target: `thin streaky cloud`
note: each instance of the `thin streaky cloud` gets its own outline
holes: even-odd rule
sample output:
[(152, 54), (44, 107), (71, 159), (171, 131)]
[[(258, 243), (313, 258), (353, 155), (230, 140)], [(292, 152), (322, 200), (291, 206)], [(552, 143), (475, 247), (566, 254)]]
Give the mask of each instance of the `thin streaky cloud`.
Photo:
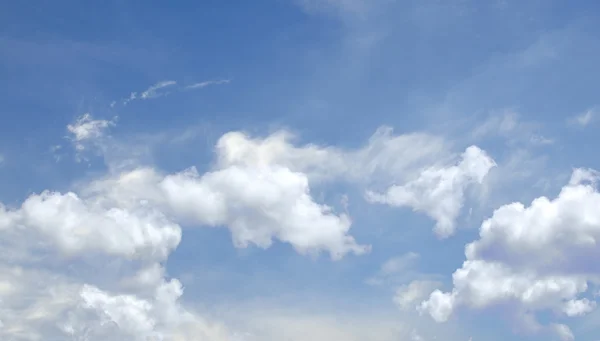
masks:
[(129, 97), (123, 100), (122, 103), (123, 105), (127, 105), (130, 102), (137, 99), (137, 92), (132, 92)]
[[(151, 86), (142, 92), (138, 96), (138, 92), (131, 92), (128, 98), (122, 100), (122, 104), (126, 105), (130, 102), (136, 100), (142, 100), (151, 99), (159, 97), (165, 96), (169, 93), (160, 90), (164, 88), (174, 86), (178, 82), (169, 80), (170, 81), (161, 81)], [(114, 106), (111, 102), (111, 107), (115, 107)]]
[(157, 83), (149, 88), (140, 95), (141, 100), (142, 99), (146, 99), (158, 97), (159, 97), (165, 94), (158, 91), (159, 90), (168, 87), (176, 85), (178, 83), (175, 81), (170, 80), (168, 81), (162, 81)]
[(229, 84), (231, 80), (227, 79), (220, 79), (222, 80), (217, 80), (205, 81), (197, 83), (192, 84), (185, 87), (185, 89), (194, 89), (203, 88), (208, 86), (215, 85)]
[[(138, 92), (131, 92), (128, 98), (126, 98), (121, 101), (122, 105), (126, 105), (132, 101), (137, 100), (142, 100), (153, 99), (169, 95), (171, 92), (163, 90), (166, 88), (170, 88), (174, 87), (178, 84), (177, 81), (171, 80), (161, 81), (151, 86), (147, 89), (138, 94)], [(209, 86), (227, 84), (232, 81), (229, 79), (221, 79), (217, 80), (212, 80), (195, 83), (184, 87), (179, 87), (174, 89), (175, 92), (179, 92), (187, 90), (200, 89)], [(110, 105), (111, 109), (115, 106), (116, 102), (113, 101)]]

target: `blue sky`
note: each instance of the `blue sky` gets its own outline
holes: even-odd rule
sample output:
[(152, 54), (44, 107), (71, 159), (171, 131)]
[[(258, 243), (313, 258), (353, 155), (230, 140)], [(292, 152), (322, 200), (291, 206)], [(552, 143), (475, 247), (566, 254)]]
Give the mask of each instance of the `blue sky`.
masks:
[(274, 0), (231, 4), (222, 1), (140, 2), (29, 1), (0, 4), (0, 100), (4, 121), (0, 133), (0, 175), (4, 180), (0, 194), (0, 247), (6, 261), (0, 263), (0, 335), (9, 340), (34, 340), (41, 334), (56, 340), (193, 340), (199, 335), (207, 340), (492, 340), (600, 340), (595, 299), (600, 273), (591, 265), (600, 252), (595, 245), (600, 235), (600, 195), (595, 187), (600, 163), (595, 156), (600, 112), (597, 91), (600, 39), (598, 3), (590, 1), (512, 1)]

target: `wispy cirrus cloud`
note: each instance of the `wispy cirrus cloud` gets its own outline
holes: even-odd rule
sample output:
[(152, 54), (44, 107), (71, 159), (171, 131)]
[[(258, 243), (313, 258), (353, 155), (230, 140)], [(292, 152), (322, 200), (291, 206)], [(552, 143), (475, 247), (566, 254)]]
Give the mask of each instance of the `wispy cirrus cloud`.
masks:
[(572, 125), (576, 125), (581, 127), (585, 127), (589, 125), (595, 121), (598, 115), (599, 109), (598, 107), (592, 107), (579, 114), (568, 119), (568, 123)]
[(219, 80), (213, 80), (196, 83), (186, 86), (185, 85), (185, 89), (197, 89), (202, 88), (213, 85), (217, 85), (228, 84), (230, 83), (230, 79), (221, 79)]
[(479, 140), (487, 138), (499, 137), (505, 139), (506, 143), (511, 146), (515, 146), (519, 145), (528, 147), (533, 146), (549, 145), (555, 142), (553, 139), (542, 135), (539, 132), (542, 128), (540, 124), (536, 122), (523, 120), (523, 115), (511, 109), (503, 109), (505, 110), (491, 112), (487, 119), (482, 123), (476, 126), (470, 134), (472, 139)]
[[(162, 90), (166, 88), (175, 86), (178, 82), (171, 80), (167, 80), (165, 81), (161, 81), (156, 83), (140, 93), (136, 92), (132, 92), (128, 98), (122, 100), (122, 104), (126, 105), (130, 102), (136, 100), (143, 100), (156, 98), (168, 95), (169, 92)], [(112, 107), (117, 103), (113, 102)]]
[[(168, 80), (160, 81), (149, 87), (145, 90), (140, 92), (131, 92), (128, 98), (120, 100), (121, 105), (126, 105), (135, 100), (147, 100), (167, 96), (174, 92), (180, 92), (189, 90), (200, 89), (214, 85), (221, 85), (230, 83), (231, 79), (219, 79), (217, 80), (211, 80), (199, 82), (188, 85), (180, 85), (176, 80)], [(116, 106), (118, 102), (114, 101), (109, 105), (112, 107)]]
[(168, 92), (164, 92), (160, 90), (162, 89), (176, 85), (178, 83), (175, 81), (170, 80), (168, 81), (162, 81), (157, 83), (150, 87), (145, 91), (141, 93), (140, 98), (143, 99), (147, 99), (159, 97), (160, 97), (169, 93)]

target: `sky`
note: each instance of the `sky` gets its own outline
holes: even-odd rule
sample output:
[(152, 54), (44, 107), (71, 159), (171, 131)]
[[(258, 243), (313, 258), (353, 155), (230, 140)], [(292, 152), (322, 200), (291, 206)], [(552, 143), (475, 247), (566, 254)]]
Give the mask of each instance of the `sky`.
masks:
[(218, 341), (407, 341), (600, 340), (600, 267), (596, 261), (600, 255), (600, 163), (597, 153), (600, 106), (597, 83), (600, 72), (600, 5), (595, 1), (524, 0), (274, 0), (233, 2), (217, 1), (32, 1), (0, 3), (0, 178), (0, 339), (11, 341), (63, 340)]

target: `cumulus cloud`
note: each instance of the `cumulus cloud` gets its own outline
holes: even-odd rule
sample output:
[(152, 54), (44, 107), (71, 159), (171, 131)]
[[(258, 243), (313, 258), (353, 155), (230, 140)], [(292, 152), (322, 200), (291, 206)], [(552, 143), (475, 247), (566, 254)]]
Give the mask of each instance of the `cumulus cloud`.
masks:
[[(590, 261), (600, 255), (597, 242), (600, 237), (600, 194), (596, 187), (598, 172), (587, 169), (575, 169), (567, 186), (563, 187), (556, 198), (538, 197), (528, 206), (517, 202), (499, 207), (481, 226), (479, 239), (467, 245), (465, 250), (466, 260), (460, 269), (456, 270), (453, 275), (454, 289), (450, 292), (435, 291), (421, 305), (421, 309), (428, 312), (436, 321), (446, 321), (459, 305), (479, 309), (501, 304), (514, 304), (522, 311), (539, 311), (548, 310), (568, 316), (579, 316), (589, 312), (595, 308), (596, 302), (582, 296), (591, 286), (599, 283), (597, 263)], [(564, 326), (558, 328), (565, 337), (570, 338)]]
[(358, 245), (352, 237), (348, 235), (351, 224), (350, 218), (344, 214), (336, 215), (330, 207), (316, 203), (310, 195), (308, 180), (305, 175), (280, 167), (231, 167), (200, 176), (194, 169), (167, 177), (160, 184), (173, 211), (202, 224), (227, 225), (231, 231), (235, 245), (244, 247), (251, 243), (265, 248), (270, 246), (274, 237), (282, 241), (289, 243), (301, 253), (324, 250), (328, 251), (332, 257), (338, 259), (350, 252), (357, 254), (363, 254), (370, 248)]
[[(3, 340), (27, 340), (66, 339), (91, 341), (112, 340), (179, 340), (184, 341), (199, 338), (218, 341), (232, 340), (225, 326), (219, 323), (210, 322), (182, 306), (179, 301), (183, 291), (180, 283), (175, 278), (168, 281), (161, 279), (148, 285), (149, 292), (125, 293), (113, 293), (60, 274), (46, 270), (13, 266), (1, 268), (0, 283), (2, 283), (0, 293), (1, 302), (0, 317), (2, 324), (0, 336)], [(98, 267), (96, 271), (106, 271)]]
[(385, 193), (367, 192), (367, 198), (370, 202), (386, 204), (399, 207), (410, 207), (417, 211), (422, 211), (436, 220), (436, 233), (443, 238), (451, 235), (455, 229), (455, 222), (465, 201), (465, 192), (470, 186), (480, 184), (495, 163), (484, 151), (475, 146), (467, 148), (458, 163), (452, 163), (452, 153), (448, 151), (442, 138), (423, 133), (414, 133), (394, 136), (392, 128), (382, 127), (375, 132), (366, 145), (355, 150), (346, 150), (334, 147), (308, 145), (297, 147), (291, 144), (293, 137), (290, 133), (284, 131), (275, 133), (263, 139), (253, 139), (240, 132), (227, 133), (217, 142), (218, 164), (224, 166), (232, 165), (257, 166), (271, 164), (279, 164), (304, 173), (312, 181), (342, 180), (363, 185), (395, 183)]
[(465, 200), (464, 196), (468, 186), (482, 183), (484, 178), (495, 163), (486, 153), (477, 147), (471, 145), (463, 154), (461, 160), (458, 164), (446, 167), (433, 167), (423, 170), (416, 179), (412, 180), (405, 184), (392, 186), (383, 194), (367, 191), (367, 198), (370, 202), (386, 204), (399, 207), (410, 207), (414, 210), (424, 212), (436, 221), (435, 232), (439, 237), (447, 237), (453, 234), (455, 230), (455, 221), (459, 214)]
[[(369, 199), (399, 206), (408, 206), (431, 215), (437, 222), (436, 232), (445, 236), (453, 232), (455, 219), (464, 203), (464, 192), (469, 185), (481, 182), (494, 163), (485, 152), (474, 146), (467, 149), (458, 164), (448, 164), (444, 160), (452, 156), (446, 148), (444, 139), (424, 133), (395, 135), (390, 127), (382, 127), (370, 138), (365, 146), (354, 150), (348, 150), (335, 147), (312, 145), (294, 146), (294, 136), (284, 130), (263, 138), (253, 138), (241, 132), (231, 132), (221, 136), (216, 145), (216, 168), (212, 171), (200, 176), (194, 168), (163, 178), (151, 169), (138, 169), (120, 175), (120, 182), (132, 180), (127, 193), (120, 193), (137, 199), (148, 196), (159, 201), (170, 200), (168, 206), (175, 213), (188, 219), (195, 214), (195, 224), (226, 225), (232, 229), (236, 244), (242, 246), (249, 242), (264, 247), (268, 246), (274, 236), (286, 241), (294, 240), (293, 246), (305, 251), (310, 249), (294, 231), (293, 223), (278, 223), (277, 213), (307, 218), (304, 223), (320, 221), (332, 235), (345, 235), (351, 223), (347, 215), (332, 215), (332, 208), (315, 204), (309, 193), (310, 184), (326, 181), (346, 181), (363, 185), (394, 182), (403, 184), (390, 187), (385, 195), (376, 195), (370, 191)], [(279, 212), (270, 211), (269, 218), (232, 219), (232, 210), (227, 204), (243, 200), (242, 208), (257, 202)], [(345, 245), (354, 245), (350, 239), (327, 246), (331, 252), (347, 252)], [(251, 221), (262, 227), (248, 229)], [(256, 197), (240, 198), (252, 193), (261, 193)], [(274, 190), (263, 191), (258, 184)], [(231, 187), (232, 181), (236, 181), (236, 187)], [(353, 252), (361, 253), (353, 246)], [(295, 198), (284, 201), (284, 197)], [(323, 240), (318, 243), (330, 243)]]
[(223, 135), (219, 140), (216, 147), (218, 162), (220, 166), (235, 165), (248, 165), (257, 166), (275, 163), (305, 173), (313, 181), (339, 179), (355, 182), (364, 182), (374, 181), (381, 177), (392, 181), (397, 179), (402, 180), (415, 173), (420, 169), (433, 163), (446, 156), (449, 152), (446, 148), (444, 138), (424, 133), (394, 134), (393, 128), (383, 126), (374, 133), (363, 147), (351, 150), (330, 146), (322, 146), (311, 144), (297, 146), (293, 144), (295, 136), (287, 131), (278, 131), (264, 138), (253, 138), (241, 132), (231, 132)]
[[(312, 187), (325, 182), (343, 181), (361, 186), (403, 182), (420, 199), (434, 195), (435, 189), (414, 185), (424, 181), (443, 188), (443, 181), (469, 182), (471, 178), (480, 181), (491, 164), (480, 163), (485, 154), (475, 147), (468, 148), (459, 164), (441, 169), (441, 176), (436, 176), (436, 164), (446, 164), (452, 157), (443, 139), (424, 133), (394, 135), (392, 128), (382, 127), (361, 148), (349, 149), (308, 144), (299, 146), (292, 143), (294, 138), (289, 132), (281, 131), (263, 138), (254, 138), (240, 132), (230, 132), (221, 137), (215, 147), (215, 162), (204, 174), (193, 168), (167, 174), (152, 166), (142, 166), (134, 162), (127, 168), (110, 168), (106, 175), (78, 185), (66, 192), (46, 191), (31, 195), (18, 205), (0, 205), (0, 233), (4, 238), (0, 250), (4, 258), (6, 281), (0, 282), (2, 334), (10, 339), (37, 340), (43, 335), (66, 335), (85, 340), (123, 339), (189, 340), (200, 335), (212, 340), (231, 340), (235, 335), (222, 325), (210, 323), (179, 303), (183, 288), (177, 279), (168, 279), (163, 265), (180, 241), (186, 229), (207, 226), (228, 228), (235, 247), (256, 246), (267, 249), (275, 241), (287, 243), (301, 254), (316, 255), (325, 251), (334, 261), (350, 254), (362, 255), (371, 249), (357, 242), (351, 234), (352, 221), (348, 213), (338, 213), (335, 208), (317, 201), (312, 194)], [(120, 145), (107, 133), (116, 121), (97, 119), (87, 113), (66, 127), (78, 153), (93, 145), (107, 159), (120, 152), (112, 150)], [(398, 302), (413, 302), (427, 282), (423, 281), (398, 291)], [(383, 277), (401, 271), (403, 259), (388, 262), (380, 269)], [(323, 334), (315, 334), (316, 339), (334, 336), (351, 339), (342, 330), (325, 328)], [(567, 308), (574, 314), (586, 309), (578, 301)], [(265, 334), (263, 339), (277, 339), (277, 334)], [(426, 205), (434, 211), (435, 205), (432, 200)], [(32, 298), (27, 303), (18, 297)]]
[(46, 191), (40, 194), (32, 195), (24, 201), (20, 208), (11, 210), (0, 206), (0, 229), (5, 230), (10, 229), (15, 233), (25, 234), (32, 242), (37, 238), (43, 238), (43, 242), (50, 243), (60, 251), (66, 254), (95, 251), (135, 258), (149, 258), (166, 259), (167, 255), (180, 243), (181, 231), (179, 226), (167, 220), (163, 214), (153, 209), (130, 211), (115, 207), (103, 207), (81, 198), (76, 194), (71, 192), (64, 194)]
[(97, 196), (81, 196), (71, 192), (64, 194), (46, 191), (29, 197), (17, 208), (0, 207), (0, 226), (2, 261), (0, 265), (0, 333), (2, 339), (19, 340), (63, 339), (69, 337), (75, 340), (189, 340), (199, 337), (212, 340), (229, 340), (229, 335), (221, 325), (210, 323), (177, 303), (184, 290), (176, 279), (165, 280), (165, 270), (160, 266), (181, 241), (181, 228), (155, 208), (139, 205), (135, 207), (110, 206), (112, 202)]
[(224, 226), (230, 229), (235, 246), (246, 247), (251, 244), (266, 248), (271, 245), (274, 238), (292, 245), (298, 252), (315, 254), (321, 251), (327, 251), (334, 259), (338, 259), (349, 253), (362, 254), (368, 251), (369, 247), (360, 245), (348, 234), (351, 224), (350, 218), (345, 214), (337, 214), (328, 206), (316, 203), (311, 196), (306, 176), (282, 167), (248, 167), (233, 166), (200, 175), (194, 168), (177, 173), (163, 176), (152, 169), (139, 169), (93, 183), (86, 191), (90, 193), (102, 194), (101, 200), (125, 207), (136, 207), (141, 201), (160, 208), (176, 219), (189, 225), (206, 226)]
[[(163, 281), (156, 286), (152, 297), (146, 299), (128, 294), (112, 294), (88, 285), (83, 285), (80, 291), (80, 296), (83, 302), (81, 307), (92, 312), (101, 322), (100, 326), (113, 325), (118, 327), (118, 334), (125, 340), (190, 340), (194, 339), (222, 341), (231, 340), (231, 336), (224, 326), (219, 324), (210, 324), (197, 315), (187, 310), (179, 304), (178, 300), (183, 293), (183, 289), (178, 280), (173, 279), (169, 281)], [(77, 325), (75, 323), (69, 330), (76, 330)]]

